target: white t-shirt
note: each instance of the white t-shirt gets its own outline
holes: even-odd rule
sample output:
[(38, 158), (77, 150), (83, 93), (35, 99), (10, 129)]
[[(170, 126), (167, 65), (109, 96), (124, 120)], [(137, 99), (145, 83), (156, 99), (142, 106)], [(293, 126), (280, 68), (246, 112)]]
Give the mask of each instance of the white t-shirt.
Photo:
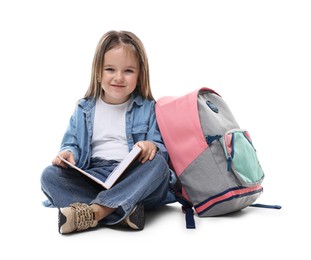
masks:
[(93, 134), (91, 142), (92, 150), (92, 157), (99, 157), (108, 160), (115, 160), (120, 161), (127, 155), (129, 151), (126, 136), (126, 121), (125, 116), (131, 101), (130, 99), (124, 103), (115, 105), (105, 103), (100, 97), (96, 102), (95, 112), (94, 119)]

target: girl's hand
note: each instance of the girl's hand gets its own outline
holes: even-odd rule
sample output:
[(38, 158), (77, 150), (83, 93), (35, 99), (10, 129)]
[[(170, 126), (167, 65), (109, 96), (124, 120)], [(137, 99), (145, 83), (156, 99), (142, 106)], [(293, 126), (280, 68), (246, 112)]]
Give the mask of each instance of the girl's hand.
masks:
[(56, 156), (52, 162), (53, 165), (55, 166), (59, 166), (63, 168), (67, 168), (68, 166), (67, 164), (62, 161), (58, 156), (61, 156), (63, 158), (73, 164), (75, 164), (74, 158), (73, 154), (69, 151), (67, 150), (63, 150), (65, 151), (62, 151)]
[(141, 154), (138, 160), (142, 163), (144, 163), (148, 160), (153, 160), (153, 159), (155, 156), (157, 151), (157, 147), (153, 142), (149, 141), (140, 141), (135, 144), (136, 145), (142, 149), (142, 150)]

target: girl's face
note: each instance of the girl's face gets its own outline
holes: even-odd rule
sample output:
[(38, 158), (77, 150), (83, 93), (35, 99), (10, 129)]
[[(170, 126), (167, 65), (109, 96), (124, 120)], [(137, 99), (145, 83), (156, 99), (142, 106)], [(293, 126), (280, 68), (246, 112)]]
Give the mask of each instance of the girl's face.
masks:
[(104, 58), (103, 72), (102, 74), (101, 85), (104, 91), (102, 99), (107, 103), (112, 104), (119, 104), (123, 103), (129, 99), (131, 94), (135, 89), (137, 84), (139, 73), (139, 65), (136, 57), (134, 51), (121, 45), (117, 47), (112, 49), (105, 53)]

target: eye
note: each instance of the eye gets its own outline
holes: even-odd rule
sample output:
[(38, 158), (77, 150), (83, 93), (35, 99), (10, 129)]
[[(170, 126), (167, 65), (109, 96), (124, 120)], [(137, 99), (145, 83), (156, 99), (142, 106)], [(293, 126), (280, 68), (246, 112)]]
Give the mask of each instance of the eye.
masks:
[(134, 73), (135, 71), (131, 69), (127, 69), (126, 68), (125, 73)]
[(113, 72), (115, 70), (113, 68), (109, 67), (105, 68), (104, 67), (104, 71)]

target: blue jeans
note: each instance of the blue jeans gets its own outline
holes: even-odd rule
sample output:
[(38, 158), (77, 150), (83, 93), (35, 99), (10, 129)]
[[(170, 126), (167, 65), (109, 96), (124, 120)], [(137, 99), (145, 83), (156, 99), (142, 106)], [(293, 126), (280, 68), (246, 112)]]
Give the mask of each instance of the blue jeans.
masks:
[[(138, 161), (134, 163), (114, 186), (108, 190), (104, 188), (79, 172), (71, 168), (65, 169), (51, 165), (45, 168), (41, 176), (41, 188), (53, 206), (58, 207), (67, 207), (72, 203), (78, 202), (89, 204), (97, 204), (117, 209), (116, 211), (102, 220), (101, 223), (108, 225), (116, 224), (126, 217), (133, 209), (138, 202), (144, 202), (146, 210), (154, 209), (166, 204), (176, 202), (175, 196), (169, 190), (169, 183), (172, 182), (173, 174), (170, 170), (166, 161), (160, 154), (156, 154), (155, 158), (142, 164)], [(107, 177), (110, 173), (117, 165), (117, 161), (109, 161), (101, 159), (92, 159), (89, 171), (94, 171)]]

